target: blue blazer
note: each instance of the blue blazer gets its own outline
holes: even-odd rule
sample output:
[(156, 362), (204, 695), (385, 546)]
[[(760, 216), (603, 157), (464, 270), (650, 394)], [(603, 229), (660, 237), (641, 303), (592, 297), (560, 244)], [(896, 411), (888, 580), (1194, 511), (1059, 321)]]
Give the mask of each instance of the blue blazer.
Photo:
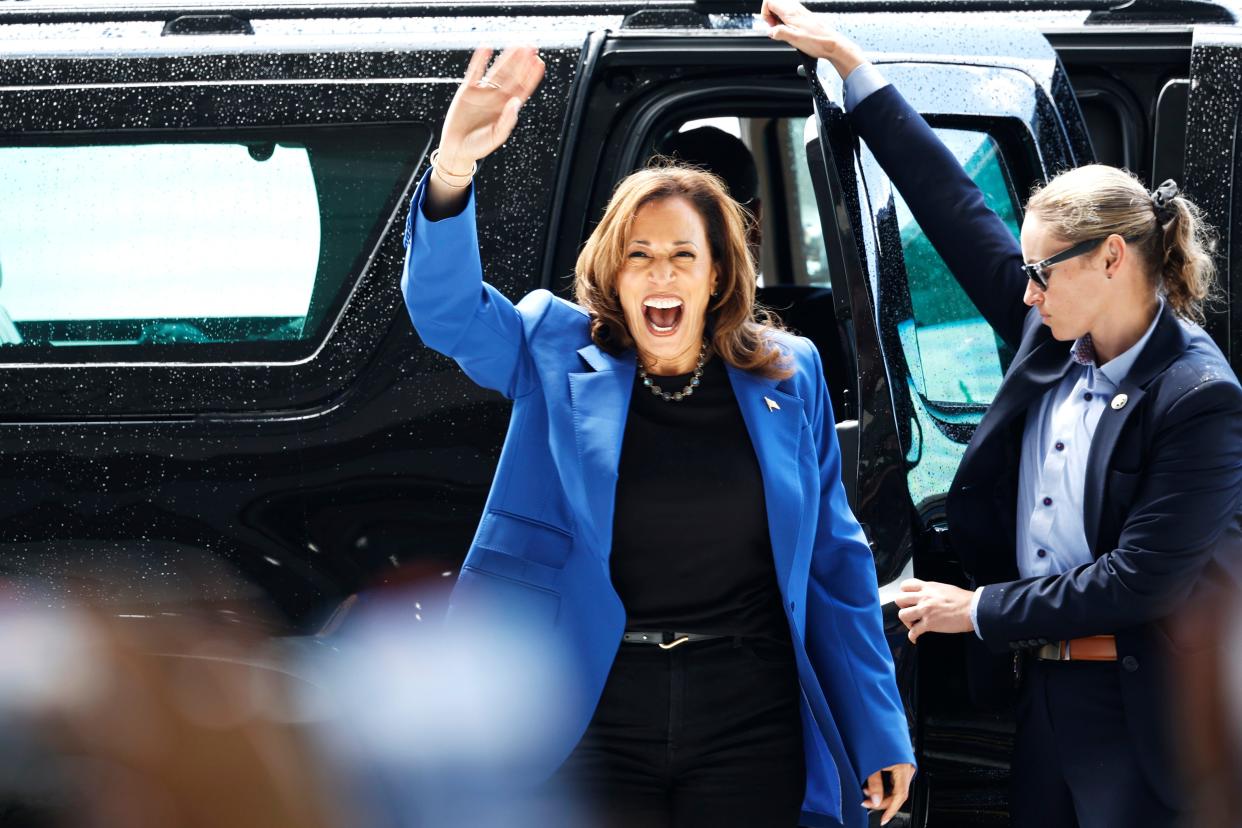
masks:
[[(1180, 780), (1172, 761), (1168, 684), (1173, 650), (1196, 642), (1175, 642), (1170, 617), (1197, 590), (1216, 589), (1240, 551), (1234, 535), (1242, 502), (1242, 388), (1219, 349), (1199, 326), (1178, 321), (1166, 304), (1147, 343), (1118, 390), (1128, 397), (1123, 407), (1105, 409), (1091, 443), (1084, 491), (1083, 520), (1095, 561), (1063, 574), (1019, 580), (1016, 562), (1016, 508), (1022, 431), (1028, 409), (1071, 369), (1071, 342), (1056, 341), (1035, 310), (1022, 304), (1026, 283), (1020, 246), (949, 151), (891, 85), (870, 95), (850, 113), (853, 125), (907, 201), (915, 218), (982, 314), (1016, 354), (959, 467), (946, 503), (951, 539), (973, 582), (986, 585), (977, 608), (982, 643), (993, 653), (1005, 653), (1053, 641), (1100, 634), (1116, 635), (1119, 677), (1132, 744), (1117, 747), (1138, 754), (1155, 789), (1174, 808), (1191, 787)], [(992, 699), (1013, 682), (1009, 657), (989, 665), (981, 651), (975, 661), (979, 690)]]
[[(455, 359), (472, 380), (513, 400), (512, 418), (483, 516), (452, 596), (450, 616), (472, 606), (494, 615), (498, 607), (539, 627), (573, 665), (565, 732), (543, 770), (550, 774), (569, 754), (589, 723), (625, 630), (625, 611), (611, 583), (609, 565), (618, 464), (636, 367), (634, 352), (612, 356), (591, 343), (587, 312), (540, 289), (515, 304), (482, 280), (472, 199), (459, 216), (432, 223), (421, 210), (427, 178), (415, 194), (406, 233), (408, 254), (402, 286), (411, 318), (425, 344)], [(792, 361), (794, 375), (778, 382), (729, 367), (728, 374), (761, 467), (776, 572), (797, 656), (807, 773), (803, 820), (807, 826), (866, 825), (861, 788), (866, 777), (884, 767), (913, 760), (905, 712), (896, 687), (892, 659), (883, 632), (873, 560), (866, 539), (847, 505), (832, 412), (818, 351), (805, 339), (781, 333), (776, 340)]]

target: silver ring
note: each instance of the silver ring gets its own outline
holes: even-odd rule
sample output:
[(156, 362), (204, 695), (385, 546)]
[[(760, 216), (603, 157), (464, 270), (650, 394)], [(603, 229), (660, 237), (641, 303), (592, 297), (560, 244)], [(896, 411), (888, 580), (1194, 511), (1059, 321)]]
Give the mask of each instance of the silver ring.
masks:
[(500, 85), (492, 81), (483, 79), (476, 82), (476, 86), (479, 88), (483, 88), (500, 89)]

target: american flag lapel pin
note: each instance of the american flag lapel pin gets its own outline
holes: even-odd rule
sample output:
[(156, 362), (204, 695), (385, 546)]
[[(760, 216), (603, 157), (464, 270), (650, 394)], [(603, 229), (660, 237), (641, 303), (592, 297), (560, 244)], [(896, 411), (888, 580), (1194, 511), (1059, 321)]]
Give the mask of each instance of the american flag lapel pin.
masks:
[(765, 395), (764, 400), (767, 405), (769, 412), (780, 410), (779, 404), (774, 400), (766, 396)]

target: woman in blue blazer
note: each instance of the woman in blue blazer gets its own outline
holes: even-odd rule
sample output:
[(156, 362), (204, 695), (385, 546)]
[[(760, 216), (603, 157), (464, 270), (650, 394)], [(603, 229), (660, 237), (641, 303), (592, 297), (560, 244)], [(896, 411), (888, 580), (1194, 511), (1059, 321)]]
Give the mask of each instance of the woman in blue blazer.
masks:
[(980, 311), (1016, 354), (957, 471), (947, 502), (950, 536), (977, 589), (910, 580), (897, 601), (912, 642), (926, 632), (967, 633), (982, 657), (986, 650), (1007, 656), (999, 675), (1012, 687), (1015, 666), (1022, 670), (1010, 813), (1015, 826), (1168, 826), (1193, 824), (1186, 811), (1194, 788), (1174, 760), (1170, 664), (1178, 647), (1202, 647), (1203, 642), (1177, 641), (1173, 615), (1199, 591), (1215, 591), (1239, 553), (1235, 531), (1242, 499), (1242, 388), (1223, 355), (1198, 324), (1214, 278), (1199, 212), (1168, 181), (1151, 194), (1128, 172), (1096, 164), (1062, 173), (1029, 199), (1019, 242), (986, 206), (982, 194), (928, 126), (864, 58), (860, 49), (794, 1), (765, 2), (775, 37), (832, 62), (845, 81), (851, 122), (907, 202), (917, 221)]
[(411, 318), (425, 344), (455, 359), (472, 379), (513, 399), (512, 419), (485, 511), (452, 596), (449, 616), (523, 628), (571, 667), (558, 702), (566, 726), (542, 768), (582, 794), (590, 825), (721, 826), (866, 825), (866, 807), (883, 810), (886, 823), (905, 800), (914, 766), (908, 730), (883, 629), (872, 556), (841, 487), (840, 455), (820, 358), (809, 341), (786, 333), (754, 311), (755, 268), (746, 248), (746, 216), (713, 175), (673, 166), (640, 171), (622, 182), (577, 263), (576, 305), (539, 290), (515, 304), (484, 281), (474, 226), (474, 163), (500, 147), (517, 123), (519, 108), (542, 78), (542, 63), (531, 49), (509, 49), (488, 69), (490, 50), (477, 51), (444, 122), (439, 148), (414, 197), (406, 237), (408, 252), (403, 288)]

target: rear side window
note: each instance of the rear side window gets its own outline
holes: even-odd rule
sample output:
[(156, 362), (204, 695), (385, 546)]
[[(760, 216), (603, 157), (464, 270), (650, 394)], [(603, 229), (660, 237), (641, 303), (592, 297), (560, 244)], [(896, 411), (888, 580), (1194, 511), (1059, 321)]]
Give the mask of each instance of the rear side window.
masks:
[(0, 344), (6, 359), (39, 360), (279, 359), (308, 352), (323, 335), (372, 252), (414, 170), (424, 140), (421, 127), (358, 127), (271, 133), (245, 132), (137, 140), (100, 136), (93, 141), (0, 147)]
[[(991, 402), (1003, 378), (1003, 343), (999, 340), (928, 241), (900, 194), (893, 190), (912, 313), (912, 317), (898, 323), (898, 331), (912, 378), (920, 395), (931, 405), (985, 406)], [(982, 191), (989, 207), (1009, 226), (1016, 238), (1019, 234), (1019, 203), (998, 143), (984, 131), (938, 128), (934, 129)]]

